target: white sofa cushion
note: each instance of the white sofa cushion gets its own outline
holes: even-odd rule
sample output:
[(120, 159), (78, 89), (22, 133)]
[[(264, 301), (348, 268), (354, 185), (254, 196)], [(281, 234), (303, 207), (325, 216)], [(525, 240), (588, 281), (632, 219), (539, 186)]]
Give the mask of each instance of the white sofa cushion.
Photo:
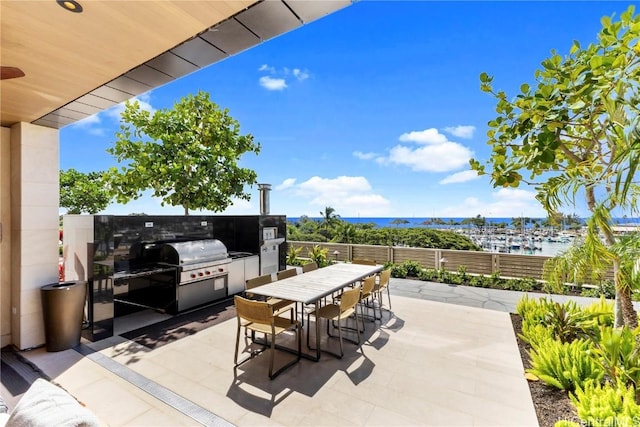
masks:
[(53, 426), (68, 427), (99, 427), (100, 423), (95, 415), (85, 408), (74, 398), (61, 388), (43, 379), (37, 379), (20, 399), (16, 406), (12, 411), (6, 423), (6, 427), (49, 427)]

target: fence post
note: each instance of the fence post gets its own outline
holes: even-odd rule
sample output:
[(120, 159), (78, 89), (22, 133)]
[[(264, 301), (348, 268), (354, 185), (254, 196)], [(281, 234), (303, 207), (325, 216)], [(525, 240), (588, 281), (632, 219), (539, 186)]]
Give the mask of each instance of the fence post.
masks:
[(496, 271), (500, 271), (500, 255), (498, 254), (496, 254), (492, 256), (492, 274), (498, 272)]

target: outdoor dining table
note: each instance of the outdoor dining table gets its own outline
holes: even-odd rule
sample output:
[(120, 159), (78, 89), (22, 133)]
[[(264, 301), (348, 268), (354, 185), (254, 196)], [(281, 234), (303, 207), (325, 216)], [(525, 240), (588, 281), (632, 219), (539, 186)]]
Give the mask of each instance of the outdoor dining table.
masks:
[[(294, 301), (306, 304), (314, 304), (317, 315), (322, 299), (371, 275), (378, 273), (383, 269), (383, 265), (366, 265), (346, 263), (337, 263), (329, 266), (256, 287), (251, 289), (252, 294)], [(320, 360), (320, 328), (319, 323), (316, 319), (316, 357), (303, 353), (302, 356), (315, 361)]]

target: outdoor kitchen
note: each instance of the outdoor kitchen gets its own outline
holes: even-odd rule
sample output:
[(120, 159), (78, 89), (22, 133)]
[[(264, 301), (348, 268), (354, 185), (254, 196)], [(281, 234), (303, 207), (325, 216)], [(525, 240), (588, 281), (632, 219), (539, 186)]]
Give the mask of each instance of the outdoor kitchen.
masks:
[(95, 341), (114, 335), (114, 321), (123, 316), (145, 310), (171, 315), (175, 315), (228, 299), (244, 290), (245, 280), (263, 274), (273, 273), (285, 268), (286, 260), (285, 238), (286, 234), (286, 216), (264, 214), (258, 215), (234, 216), (214, 215), (201, 216), (93, 215), (65, 215), (63, 219), (64, 238), (63, 243), (63, 256), (65, 280), (87, 281), (88, 285), (85, 319), (82, 336), (88, 340)]

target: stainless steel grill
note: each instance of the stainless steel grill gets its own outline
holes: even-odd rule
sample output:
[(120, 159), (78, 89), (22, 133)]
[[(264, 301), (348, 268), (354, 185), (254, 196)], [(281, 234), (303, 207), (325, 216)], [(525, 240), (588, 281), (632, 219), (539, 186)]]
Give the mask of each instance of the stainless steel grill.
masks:
[(159, 251), (158, 258), (159, 263), (167, 265), (178, 267), (178, 285), (182, 285), (211, 277), (226, 275), (228, 272), (228, 265), (231, 261), (226, 246), (220, 241), (216, 239), (203, 239), (190, 241), (166, 243), (161, 246)]

